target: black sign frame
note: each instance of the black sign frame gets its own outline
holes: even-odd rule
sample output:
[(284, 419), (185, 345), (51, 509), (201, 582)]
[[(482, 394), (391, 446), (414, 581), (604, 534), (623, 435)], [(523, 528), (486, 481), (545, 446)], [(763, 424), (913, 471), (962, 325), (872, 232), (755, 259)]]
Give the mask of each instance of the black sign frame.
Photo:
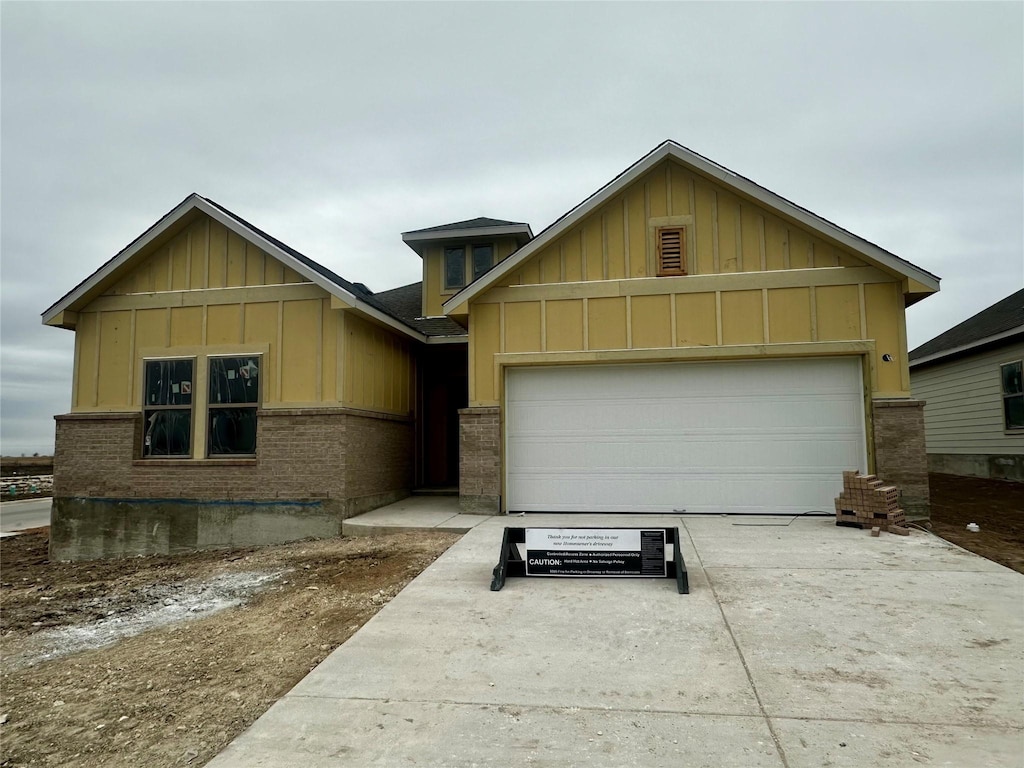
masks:
[[(665, 562), (664, 573), (657, 575), (644, 574), (580, 573), (583, 578), (603, 577), (638, 578), (675, 578), (679, 594), (689, 594), (688, 573), (681, 552), (679, 528), (625, 527), (571, 526), (569, 527), (539, 527), (532, 530), (595, 530), (656, 531), (664, 533), (664, 546), (673, 545), (673, 558)], [(501, 591), (508, 577), (567, 577), (573, 574), (531, 573), (524, 558), (516, 545), (526, 545), (528, 529), (523, 527), (505, 527), (499, 560), (493, 571), (490, 591)]]

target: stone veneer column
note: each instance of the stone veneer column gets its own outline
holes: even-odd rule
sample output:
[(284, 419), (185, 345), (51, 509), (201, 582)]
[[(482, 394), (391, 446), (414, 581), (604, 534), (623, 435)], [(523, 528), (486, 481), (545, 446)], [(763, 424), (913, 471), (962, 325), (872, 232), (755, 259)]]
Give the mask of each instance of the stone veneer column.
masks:
[(875, 474), (884, 481), (898, 486), (901, 492), (901, 504), (908, 518), (926, 519), (930, 516), (928, 469), (923, 411), (925, 401), (910, 399), (880, 399), (872, 401), (875, 456)]
[(460, 426), (460, 507), (467, 512), (499, 514), (501, 510), (500, 501), (501, 483), (500, 409), (496, 407), (474, 407), (459, 410)]

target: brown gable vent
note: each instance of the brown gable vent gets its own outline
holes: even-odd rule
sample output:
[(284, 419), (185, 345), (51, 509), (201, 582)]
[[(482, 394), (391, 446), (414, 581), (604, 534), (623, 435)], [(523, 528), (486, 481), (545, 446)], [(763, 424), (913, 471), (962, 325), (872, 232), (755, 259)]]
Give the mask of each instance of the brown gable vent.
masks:
[(657, 276), (671, 276), (686, 275), (686, 236), (685, 227), (673, 227), (657, 229)]

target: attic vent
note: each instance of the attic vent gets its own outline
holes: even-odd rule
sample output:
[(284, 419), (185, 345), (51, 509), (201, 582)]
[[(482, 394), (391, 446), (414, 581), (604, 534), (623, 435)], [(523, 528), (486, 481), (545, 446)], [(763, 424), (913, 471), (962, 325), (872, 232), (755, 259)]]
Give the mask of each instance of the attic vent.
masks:
[(669, 276), (686, 275), (686, 249), (685, 245), (686, 235), (685, 227), (673, 227), (669, 228), (658, 228), (657, 233), (657, 276)]

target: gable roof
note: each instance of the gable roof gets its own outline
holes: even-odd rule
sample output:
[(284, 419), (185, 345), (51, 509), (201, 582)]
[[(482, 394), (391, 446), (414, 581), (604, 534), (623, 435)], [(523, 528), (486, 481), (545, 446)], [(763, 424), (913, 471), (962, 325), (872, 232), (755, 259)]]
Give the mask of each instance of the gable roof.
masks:
[(671, 140), (666, 140), (583, 201), (557, 219), (521, 248), (490, 271), (447, 300), (443, 306), (448, 313), (479, 295), (536, 253), (555, 240), (664, 160), (671, 158), (698, 173), (801, 224), (810, 230), (839, 243), (885, 268), (916, 281), (932, 291), (939, 290), (939, 278), (928, 272), (759, 185), (752, 181)]
[(212, 200), (194, 193), (187, 197), (142, 234), (42, 313), (43, 324), (59, 324), (58, 319), (63, 312), (75, 310), (90, 301), (110, 283), (124, 266), (151, 243), (196, 209), (210, 217), (288, 266), (338, 299), (344, 304), (416, 340), (425, 341), (425, 336), (414, 327), (392, 313), (366, 286), (348, 281), (322, 265), (256, 227)]
[(374, 294), (375, 299), (384, 304), (393, 315), (431, 339), (440, 337), (447, 338), (459, 337), (459, 340), (465, 340), (468, 335), (467, 330), (446, 316), (436, 317), (425, 317), (421, 315), (422, 307), (422, 281), (412, 284)]
[(1024, 289), (1022, 289), (992, 305), (911, 351), (909, 357), (911, 367), (953, 356), (987, 344), (1019, 335), (1024, 335)]

